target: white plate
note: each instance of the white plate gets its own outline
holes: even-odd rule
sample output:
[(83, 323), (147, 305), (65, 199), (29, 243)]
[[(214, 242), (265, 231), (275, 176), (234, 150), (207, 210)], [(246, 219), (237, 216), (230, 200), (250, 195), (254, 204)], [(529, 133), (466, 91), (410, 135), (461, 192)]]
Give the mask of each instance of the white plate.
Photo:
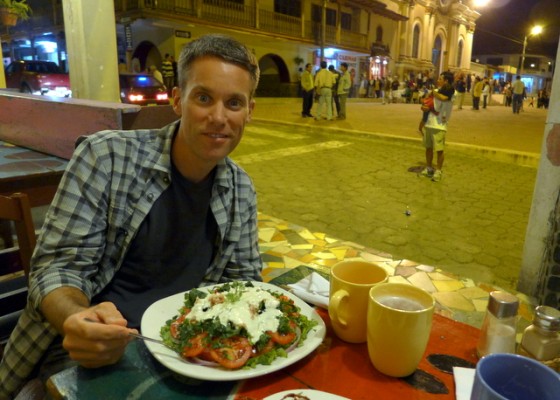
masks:
[[(326, 332), (325, 324), (315, 310), (301, 300), (290, 293), (276, 286), (260, 282), (253, 282), (255, 286), (281, 293), (291, 298), (300, 309), (302, 314), (317, 322), (316, 326), (310, 331), (303, 345), (290, 352), (286, 358), (279, 357), (270, 365), (259, 365), (252, 369), (229, 370), (213, 367), (198, 365), (185, 360), (172, 350), (160, 344), (144, 341), (147, 348), (158, 361), (171, 370), (185, 376), (202, 380), (215, 381), (226, 381), (246, 379), (261, 376), (279, 370), (296, 362), (305, 357), (321, 344)], [(143, 335), (154, 338), (160, 338), (160, 329), (168, 320), (177, 315), (184, 302), (184, 293), (178, 293), (153, 303), (144, 313), (141, 322), (141, 331)], [(214, 286), (208, 286), (200, 290), (210, 289)]]
[[(278, 393), (267, 397), (262, 400), (282, 400), (286, 396), (290, 394), (296, 394), (307, 397), (311, 400), (350, 400), (347, 398), (343, 397), (329, 393), (315, 390), (307, 389), (296, 389), (294, 390), (289, 390)], [(289, 398), (285, 400), (289, 400)]]

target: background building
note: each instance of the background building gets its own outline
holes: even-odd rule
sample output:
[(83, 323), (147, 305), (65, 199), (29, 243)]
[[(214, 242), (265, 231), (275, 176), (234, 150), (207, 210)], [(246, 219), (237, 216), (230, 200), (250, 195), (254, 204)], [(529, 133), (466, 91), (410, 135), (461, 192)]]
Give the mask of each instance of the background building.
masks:
[[(248, 45), (256, 54), (262, 70), (262, 82), (258, 90), (260, 96), (279, 96), (296, 95), (300, 68), (308, 62), (318, 65), (321, 58), (338, 68), (340, 62), (348, 62), (356, 86), (361, 78), (396, 77), (401, 81), (428, 71), (434, 74), (446, 70), (469, 71), (475, 21), (480, 15), (468, 0), (246, 0), (114, 0), (118, 56), (131, 72), (144, 70), (150, 65), (160, 65), (164, 54), (178, 55), (182, 46), (189, 41), (205, 33), (220, 32), (232, 35)], [(61, 0), (28, 0), (34, 12), (32, 18), (6, 29), (2, 37), (4, 65), (14, 59), (47, 59), (56, 62), (67, 70), (73, 66), (67, 65), (66, 36)]]

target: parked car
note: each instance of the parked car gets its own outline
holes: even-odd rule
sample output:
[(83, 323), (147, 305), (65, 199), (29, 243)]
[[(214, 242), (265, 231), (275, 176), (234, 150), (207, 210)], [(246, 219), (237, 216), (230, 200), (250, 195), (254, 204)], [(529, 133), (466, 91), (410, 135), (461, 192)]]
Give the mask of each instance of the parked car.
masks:
[(168, 95), (164, 85), (152, 76), (147, 74), (121, 74), (119, 76), (121, 101), (125, 103), (143, 105), (153, 104), (164, 105), (170, 105)]
[(25, 60), (13, 61), (5, 70), (7, 88), (16, 89), (24, 93), (29, 93), (43, 95), (62, 97), (71, 97), (71, 92), (69, 75), (61, 71), (57, 64), (51, 61)]

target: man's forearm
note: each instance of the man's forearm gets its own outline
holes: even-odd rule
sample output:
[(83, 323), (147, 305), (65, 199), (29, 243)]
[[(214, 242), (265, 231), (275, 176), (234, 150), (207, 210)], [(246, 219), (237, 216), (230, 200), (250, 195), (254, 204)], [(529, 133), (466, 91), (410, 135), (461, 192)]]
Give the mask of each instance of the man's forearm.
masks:
[(41, 310), (46, 319), (51, 323), (60, 334), (62, 334), (64, 321), (71, 315), (81, 311), (89, 307), (90, 302), (83, 292), (81, 290), (71, 287), (60, 287), (46, 295), (41, 304)]

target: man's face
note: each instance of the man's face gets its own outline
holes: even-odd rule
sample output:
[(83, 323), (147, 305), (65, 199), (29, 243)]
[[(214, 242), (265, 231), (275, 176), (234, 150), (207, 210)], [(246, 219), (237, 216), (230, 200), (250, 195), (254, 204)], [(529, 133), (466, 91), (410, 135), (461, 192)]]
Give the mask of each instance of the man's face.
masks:
[(251, 97), (253, 82), (248, 71), (234, 64), (228, 63), (218, 58), (209, 56), (194, 61), (191, 65), (186, 85), (183, 91), (179, 88), (175, 88), (173, 93), (175, 113), (181, 117), (179, 130), (174, 142), (174, 148), (173, 155), (175, 164), (189, 169), (193, 168), (199, 171), (211, 169), (234, 150), (241, 140), (245, 125), (250, 121), (255, 102)]
[(306, 70), (310, 72), (312, 71), (312, 67), (313, 67), (311, 64), (306, 66)]

